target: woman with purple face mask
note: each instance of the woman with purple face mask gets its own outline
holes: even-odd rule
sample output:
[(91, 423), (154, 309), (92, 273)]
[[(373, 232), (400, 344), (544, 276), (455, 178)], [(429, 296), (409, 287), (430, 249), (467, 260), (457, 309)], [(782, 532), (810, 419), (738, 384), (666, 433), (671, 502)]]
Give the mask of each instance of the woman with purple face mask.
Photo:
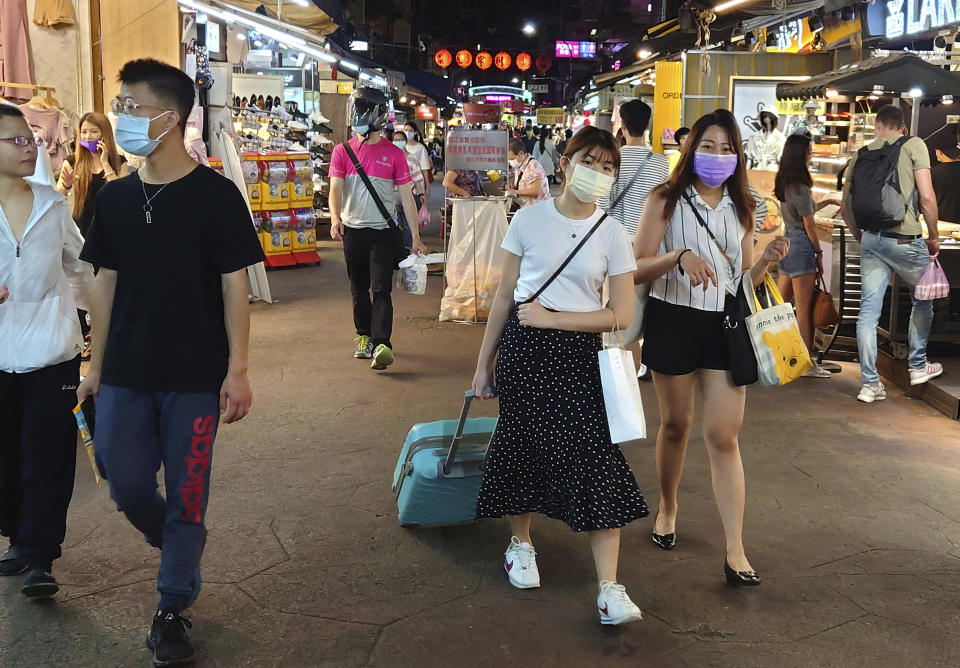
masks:
[(742, 277), (758, 286), (770, 265), (782, 260), (790, 245), (784, 236), (772, 241), (758, 260), (753, 259), (754, 199), (749, 192), (740, 133), (732, 113), (720, 109), (697, 120), (687, 139), (688, 145), (669, 180), (651, 193), (644, 209), (633, 246), (637, 260), (636, 283), (650, 283), (642, 361), (652, 370), (661, 416), (656, 455), (661, 494), (652, 540), (666, 550), (676, 547), (677, 494), (687, 443), (693, 421), (695, 389), (699, 389), (703, 398), (703, 430), (712, 470), (713, 485), (726, 539), (725, 578), (731, 586), (756, 586), (761, 580), (745, 555), (742, 539), (745, 483), (737, 438), (744, 416), (745, 390), (731, 381), (729, 353), (723, 327), (725, 296), (736, 289)]

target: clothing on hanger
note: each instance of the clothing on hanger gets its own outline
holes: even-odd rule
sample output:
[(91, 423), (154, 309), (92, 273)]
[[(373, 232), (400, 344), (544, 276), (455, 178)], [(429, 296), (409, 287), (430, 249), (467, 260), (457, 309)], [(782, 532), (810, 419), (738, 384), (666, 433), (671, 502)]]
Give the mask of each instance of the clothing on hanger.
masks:
[[(27, 40), (27, 16), (25, 0), (3, 0), (0, 4), (0, 80), (15, 83), (34, 83), (29, 64), (30, 49)], [(0, 92), (3, 97), (21, 100), (28, 97), (29, 89), (21, 89), (4, 87)]]
[(60, 110), (55, 107), (44, 108), (37, 104), (28, 103), (18, 106), (34, 133), (44, 139), (54, 172), (59, 170), (68, 152), (68, 146), (75, 136), (73, 128)]
[(33, 21), (38, 25), (51, 28), (73, 26), (75, 22), (73, 7), (70, 0), (36, 0)]

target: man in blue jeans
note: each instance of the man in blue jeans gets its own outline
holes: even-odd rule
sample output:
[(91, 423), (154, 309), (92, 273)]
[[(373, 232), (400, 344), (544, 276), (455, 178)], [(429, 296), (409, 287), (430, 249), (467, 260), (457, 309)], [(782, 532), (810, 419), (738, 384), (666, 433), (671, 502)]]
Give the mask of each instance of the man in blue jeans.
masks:
[[(209, 494), (213, 444), (221, 417), (225, 425), (245, 417), (253, 400), (247, 375), (249, 315), (246, 267), (264, 259), (245, 200), (236, 185), (206, 166), (198, 165), (184, 149), (183, 132), (194, 101), (195, 85), (183, 71), (151, 59), (127, 62), (120, 72), (121, 94), (110, 103), (117, 116), (116, 139), (123, 151), (147, 158), (143, 169), (105, 185), (99, 196), (80, 258), (100, 268), (90, 295), (94, 345), (90, 369), (77, 391), (80, 400), (95, 394), (98, 406), (94, 442), (114, 502), (150, 545), (160, 549), (159, 602), (147, 640), (156, 667), (180, 665), (192, 661), (195, 653), (185, 631), (191, 624), (180, 614), (196, 600), (200, 589), (200, 563), (206, 537), (204, 522)], [(158, 493), (157, 472), (164, 467), (165, 496)]]
[[(929, 156), (926, 146), (919, 137), (909, 137), (900, 147), (897, 168), (900, 190), (904, 202), (902, 222), (889, 228), (870, 231), (874, 226), (870, 220), (855, 220), (853, 212), (858, 206), (857, 197), (883, 198), (882, 191), (871, 192), (865, 183), (857, 193), (854, 177), (857, 154), (847, 168), (843, 196), (842, 214), (851, 232), (861, 244), (861, 272), (862, 276), (861, 305), (857, 327), (857, 336), (862, 385), (857, 398), (865, 404), (886, 399), (885, 387), (880, 381), (876, 368), (877, 350), (877, 329), (885, 293), (892, 275), (896, 273), (907, 286), (913, 287), (939, 250), (938, 215), (937, 202), (932, 183)], [(928, 362), (926, 351), (934, 314), (932, 302), (914, 299), (909, 326), (909, 369), (911, 386), (922, 384), (944, 373), (941, 364)], [(866, 147), (869, 152), (883, 149), (901, 139), (904, 123), (903, 111), (891, 104), (878, 109), (875, 123), (876, 139)], [(923, 214), (928, 230), (928, 238), (924, 240), (917, 210)]]

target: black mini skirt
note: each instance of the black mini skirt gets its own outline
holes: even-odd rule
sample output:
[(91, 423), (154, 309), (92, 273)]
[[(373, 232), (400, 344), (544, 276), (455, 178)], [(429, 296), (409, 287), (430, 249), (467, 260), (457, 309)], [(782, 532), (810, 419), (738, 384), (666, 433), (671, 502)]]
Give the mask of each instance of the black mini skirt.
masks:
[(644, 338), (641, 361), (652, 371), (665, 375), (686, 375), (700, 369), (730, 370), (730, 361), (728, 345), (724, 329), (724, 313), (708, 311), (673, 304), (651, 297), (646, 305)]

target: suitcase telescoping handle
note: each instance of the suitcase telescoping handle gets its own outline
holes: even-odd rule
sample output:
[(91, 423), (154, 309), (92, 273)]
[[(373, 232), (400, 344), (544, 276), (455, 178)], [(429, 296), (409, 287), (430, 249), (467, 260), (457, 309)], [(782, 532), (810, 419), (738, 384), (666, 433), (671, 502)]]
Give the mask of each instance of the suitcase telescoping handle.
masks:
[(449, 475), (454, 460), (459, 447), (465, 425), (468, 416), (471, 403), (476, 396), (475, 391), (471, 389), (465, 392), (464, 397), (464, 403), (458, 423), (456, 431), (449, 448), (448, 454), (444, 462), (442, 470), (445, 475)]

